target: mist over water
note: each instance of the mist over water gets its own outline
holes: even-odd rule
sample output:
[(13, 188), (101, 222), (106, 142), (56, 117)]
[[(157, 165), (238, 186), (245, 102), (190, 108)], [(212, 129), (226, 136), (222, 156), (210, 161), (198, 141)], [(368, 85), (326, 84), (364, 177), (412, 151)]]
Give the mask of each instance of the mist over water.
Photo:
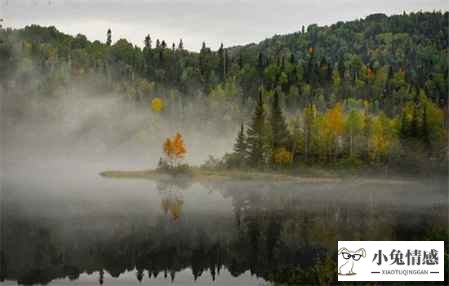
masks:
[[(75, 89), (71, 92), (48, 98), (33, 98), (33, 94), (22, 94), (16, 97), (8, 96), (2, 91), (2, 148), (6, 161), (15, 160), (31, 160), (31, 162), (57, 160), (64, 166), (60, 160), (68, 160), (76, 162), (93, 162), (104, 164), (103, 168), (129, 168), (133, 169), (154, 168), (162, 154), (162, 141), (177, 132), (183, 134), (188, 150), (187, 163), (197, 165), (201, 164), (211, 155), (219, 156), (232, 149), (232, 144), (234, 128), (205, 123), (200, 112), (191, 109), (183, 115), (182, 122), (178, 117), (167, 115), (169, 109), (158, 114), (152, 111), (149, 103), (137, 105), (128, 101), (118, 94), (94, 95), (88, 94), (81, 89)], [(63, 167), (67, 172), (76, 171), (70, 169), (74, 164)], [(194, 101), (187, 106), (193, 106), (199, 102)], [(167, 109), (174, 108), (169, 101)]]
[[(438, 177), (395, 179), (380, 177), (357, 177), (325, 181), (305, 181), (236, 180), (201, 182), (185, 180), (109, 179), (99, 176), (100, 172), (110, 169), (138, 170), (155, 168), (162, 154), (162, 141), (180, 131), (187, 146), (186, 163), (197, 166), (206, 161), (209, 155), (219, 157), (232, 150), (236, 132), (240, 123), (246, 119), (242, 112), (229, 112), (225, 101), (213, 106), (200, 97), (193, 96), (181, 101), (171, 101), (168, 94), (159, 94), (166, 102), (166, 108), (160, 113), (151, 110), (148, 98), (138, 103), (121, 93), (92, 92), (87, 81), (79, 84), (74, 81), (65, 89), (48, 96), (38, 96), (17, 84), (0, 87), (1, 119), (1, 224), (0, 278), (11, 284), (29, 285), (36, 284), (138, 285), (142, 281), (157, 285), (165, 285), (174, 281), (174, 285), (255, 285), (313, 283), (318, 279), (333, 284), (335, 275), (321, 269), (335, 269), (337, 240), (447, 240), (448, 178)], [(30, 81), (39, 78), (40, 74), (31, 74)], [(94, 74), (89, 80), (95, 82), (97, 78)]]
[[(106, 95), (90, 97), (80, 92), (61, 97), (34, 101), (31, 95), (12, 99), (2, 97), (2, 254), (2, 276), (8, 283), (24, 284), (49, 283), (53, 285), (77, 284), (96, 285), (101, 281), (106, 285), (137, 285), (140, 279), (155, 285), (165, 285), (173, 279), (175, 285), (207, 285), (213, 282), (217, 285), (266, 285), (274, 281), (285, 281), (298, 266), (308, 271), (312, 261), (323, 261), (335, 255), (337, 240), (431, 239), (447, 227), (447, 181), (444, 177), (413, 180), (386, 180), (382, 178), (355, 178), (319, 183), (307, 182), (233, 181), (205, 183), (102, 178), (98, 173), (106, 169), (153, 169), (162, 153), (160, 142), (178, 130), (184, 135), (188, 150), (187, 163), (200, 164), (211, 154), (219, 156), (232, 148), (231, 136), (218, 127), (197, 129), (167, 117), (152, 114), (148, 107), (133, 107), (119, 97)], [(186, 120), (199, 123), (199, 113), (190, 113)]]
[[(215, 279), (217, 285), (267, 285), (269, 281), (282, 281), (300, 266), (308, 272), (312, 262), (335, 257), (337, 240), (409, 240), (438, 239), (438, 234), (447, 228), (447, 196), (445, 180), (423, 181), (348, 180), (324, 183), (295, 183), (289, 182), (245, 181), (195, 183), (190, 181), (160, 180), (107, 179), (97, 175), (103, 164), (54, 160), (31, 164), (26, 167), (21, 163), (8, 165), (4, 168), (2, 220), (3, 224), (2, 247), (5, 279), (17, 281), (21, 284), (47, 283), (51, 281), (50, 285), (62, 285), (75, 282), (79, 284), (98, 285), (101, 276), (105, 285), (139, 285), (139, 279), (152, 285), (164, 285), (174, 279), (174, 285), (209, 285)], [(75, 172), (76, 166), (83, 166)]]

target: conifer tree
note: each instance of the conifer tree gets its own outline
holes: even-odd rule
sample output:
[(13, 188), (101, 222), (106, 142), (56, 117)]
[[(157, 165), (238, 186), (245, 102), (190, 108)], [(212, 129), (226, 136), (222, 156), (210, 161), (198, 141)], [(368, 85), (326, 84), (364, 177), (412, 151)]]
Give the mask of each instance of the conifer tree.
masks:
[(421, 128), (421, 134), (420, 134), (425, 145), (428, 147), (430, 146), (430, 138), (428, 125), (427, 112), (427, 107), (425, 102), (423, 105), (423, 110)]
[(308, 161), (309, 159), (310, 150), (312, 145), (311, 143), (312, 141), (312, 133), (316, 116), (316, 109), (314, 105), (309, 105), (304, 108), (304, 155), (305, 161)]
[(405, 110), (403, 108), (400, 115), (400, 123), (399, 134), (402, 140), (406, 139), (409, 135), (409, 126)]
[(416, 102), (413, 106), (412, 117), (410, 125), (410, 135), (412, 138), (416, 138), (419, 136), (418, 115), (418, 108)]
[(218, 68), (217, 72), (220, 76), (220, 81), (224, 82), (225, 80), (225, 60), (224, 47), (222, 42), (217, 52), (218, 56), (218, 64), (217, 68)]
[(338, 62), (338, 68), (337, 66), (338, 73), (339, 75), (341, 80), (344, 80), (345, 76), (345, 67), (343, 59), (340, 59)]
[(281, 109), (279, 99), (279, 94), (276, 90), (273, 97), (271, 117), (272, 139), (273, 141), (273, 150), (283, 147), (287, 148), (290, 140), (290, 134), (284, 117)]
[(152, 43), (150, 35), (148, 34), (145, 38), (144, 42), (145, 46), (146, 49), (149, 50), (152, 48)]
[(236, 141), (234, 145), (234, 151), (237, 156), (239, 165), (241, 168), (246, 159), (247, 153), (247, 145), (244, 127), (244, 125), (242, 122), (240, 130), (236, 139)]
[(107, 33), (107, 37), (106, 44), (107, 46), (111, 46), (112, 42), (112, 34), (111, 29), (108, 29)]
[(252, 121), (247, 131), (248, 162), (250, 166), (255, 167), (261, 167), (263, 164), (265, 159), (264, 144), (265, 114), (264, 105), (263, 107), (262, 91), (259, 94), (258, 100), (255, 111), (253, 116)]

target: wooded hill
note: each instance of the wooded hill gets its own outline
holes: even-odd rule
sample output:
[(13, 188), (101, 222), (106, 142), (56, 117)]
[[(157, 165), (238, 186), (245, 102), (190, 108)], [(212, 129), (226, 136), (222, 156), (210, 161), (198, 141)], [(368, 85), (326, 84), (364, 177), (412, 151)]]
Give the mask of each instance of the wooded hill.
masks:
[[(253, 164), (273, 162), (278, 148), (284, 152), (278, 161), (295, 161), (297, 157), (307, 161), (332, 162), (343, 157), (353, 158), (355, 153), (366, 160), (389, 161), (392, 153), (399, 154), (407, 142), (419, 143), (424, 158), (434, 156), (447, 160), (448, 84), (448, 12), (418, 12), (391, 16), (376, 13), (363, 19), (326, 26), (309, 25), (292, 34), (275, 36), (256, 44), (212, 50), (204, 42), (199, 53), (188, 51), (182, 42), (169, 44), (162, 39), (152, 39), (150, 34), (142, 39), (143, 49), (123, 39), (114, 40), (113, 31), (105, 31), (105, 42), (90, 41), (83, 35), (71, 36), (61, 33), (54, 27), (29, 26), (18, 30), (0, 29), (0, 83), (11, 96), (15, 93), (14, 87), (20, 86), (20, 92), (52, 96), (62, 92), (75, 83), (97, 93), (117, 93), (138, 105), (145, 105), (157, 96), (169, 105), (178, 106), (195, 99), (208, 108), (208, 115), (219, 122), (231, 120), (235, 129), (237, 123), (248, 120), (250, 112), (259, 105), (265, 109), (267, 117), (259, 120), (271, 122), (268, 142), (256, 148), (271, 149)], [(170, 112), (177, 115), (181, 111), (174, 108)], [(214, 111), (216, 105), (220, 112)]]

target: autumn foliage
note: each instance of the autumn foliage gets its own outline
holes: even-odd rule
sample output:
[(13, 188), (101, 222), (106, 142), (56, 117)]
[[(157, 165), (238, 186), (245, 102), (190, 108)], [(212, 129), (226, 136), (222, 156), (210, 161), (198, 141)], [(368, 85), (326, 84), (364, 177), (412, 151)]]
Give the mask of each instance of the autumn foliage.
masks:
[(293, 154), (284, 147), (275, 150), (274, 155), (274, 162), (275, 164), (285, 166), (291, 164), (293, 161)]
[(158, 113), (164, 110), (165, 106), (165, 104), (163, 100), (159, 98), (154, 98), (151, 102), (151, 108), (154, 112)]
[(163, 150), (167, 160), (167, 163), (172, 167), (176, 167), (181, 159), (183, 159), (187, 151), (183, 141), (182, 135), (180, 133), (176, 133), (174, 137), (166, 139), (163, 145)]

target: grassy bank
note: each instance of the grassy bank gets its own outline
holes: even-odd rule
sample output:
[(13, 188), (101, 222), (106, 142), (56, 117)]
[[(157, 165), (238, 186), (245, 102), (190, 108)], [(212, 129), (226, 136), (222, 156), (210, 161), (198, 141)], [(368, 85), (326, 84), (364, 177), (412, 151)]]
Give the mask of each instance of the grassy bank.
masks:
[(128, 171), (110, 170), (100, 173), (101, 176), (109, 178), (136, 178), (141, 179), (164, 180), (176, 179), (187, 180), (195, 182), (228, 181), (259, 181), (282, 182), (305, 183), (337, 183), (346, 180), (350, 180), (357, 179), (357, 181), (386, 183), (391, 184), (400, 184), (413, 181), (417, 178), (398, 176), (387, 176), (380, 172), (375, 175), (371, 174), (352, 172), (346, 172), (313, 168), (305, 168), (300, 172), (296, 170), (268, 170), (264, 171), (258, 170), (214, 170), (195, 167), (190, 167), (188, 171), (179, 173), (156, 169), (150, 170)]
[(207, 181), (242, 180), (259, 180), (282, 181), (313, 182), (336, 182), (340, 180), (340, 178), (330, 173), (322, 173), (313, 175), (310, 173), (307, 175), (300, 175), (283, 171), (258, 171), (226, 170), (211, 170), (199, 168), (192, 168), (186, 173), (174, 173), (157, 170), (126, 171), (114, 170), (105, 171), (99, 174), (104, 177), (115, 178), (132, 178), (155, 179), (180, 178), (189, 178), (195, 181)]

